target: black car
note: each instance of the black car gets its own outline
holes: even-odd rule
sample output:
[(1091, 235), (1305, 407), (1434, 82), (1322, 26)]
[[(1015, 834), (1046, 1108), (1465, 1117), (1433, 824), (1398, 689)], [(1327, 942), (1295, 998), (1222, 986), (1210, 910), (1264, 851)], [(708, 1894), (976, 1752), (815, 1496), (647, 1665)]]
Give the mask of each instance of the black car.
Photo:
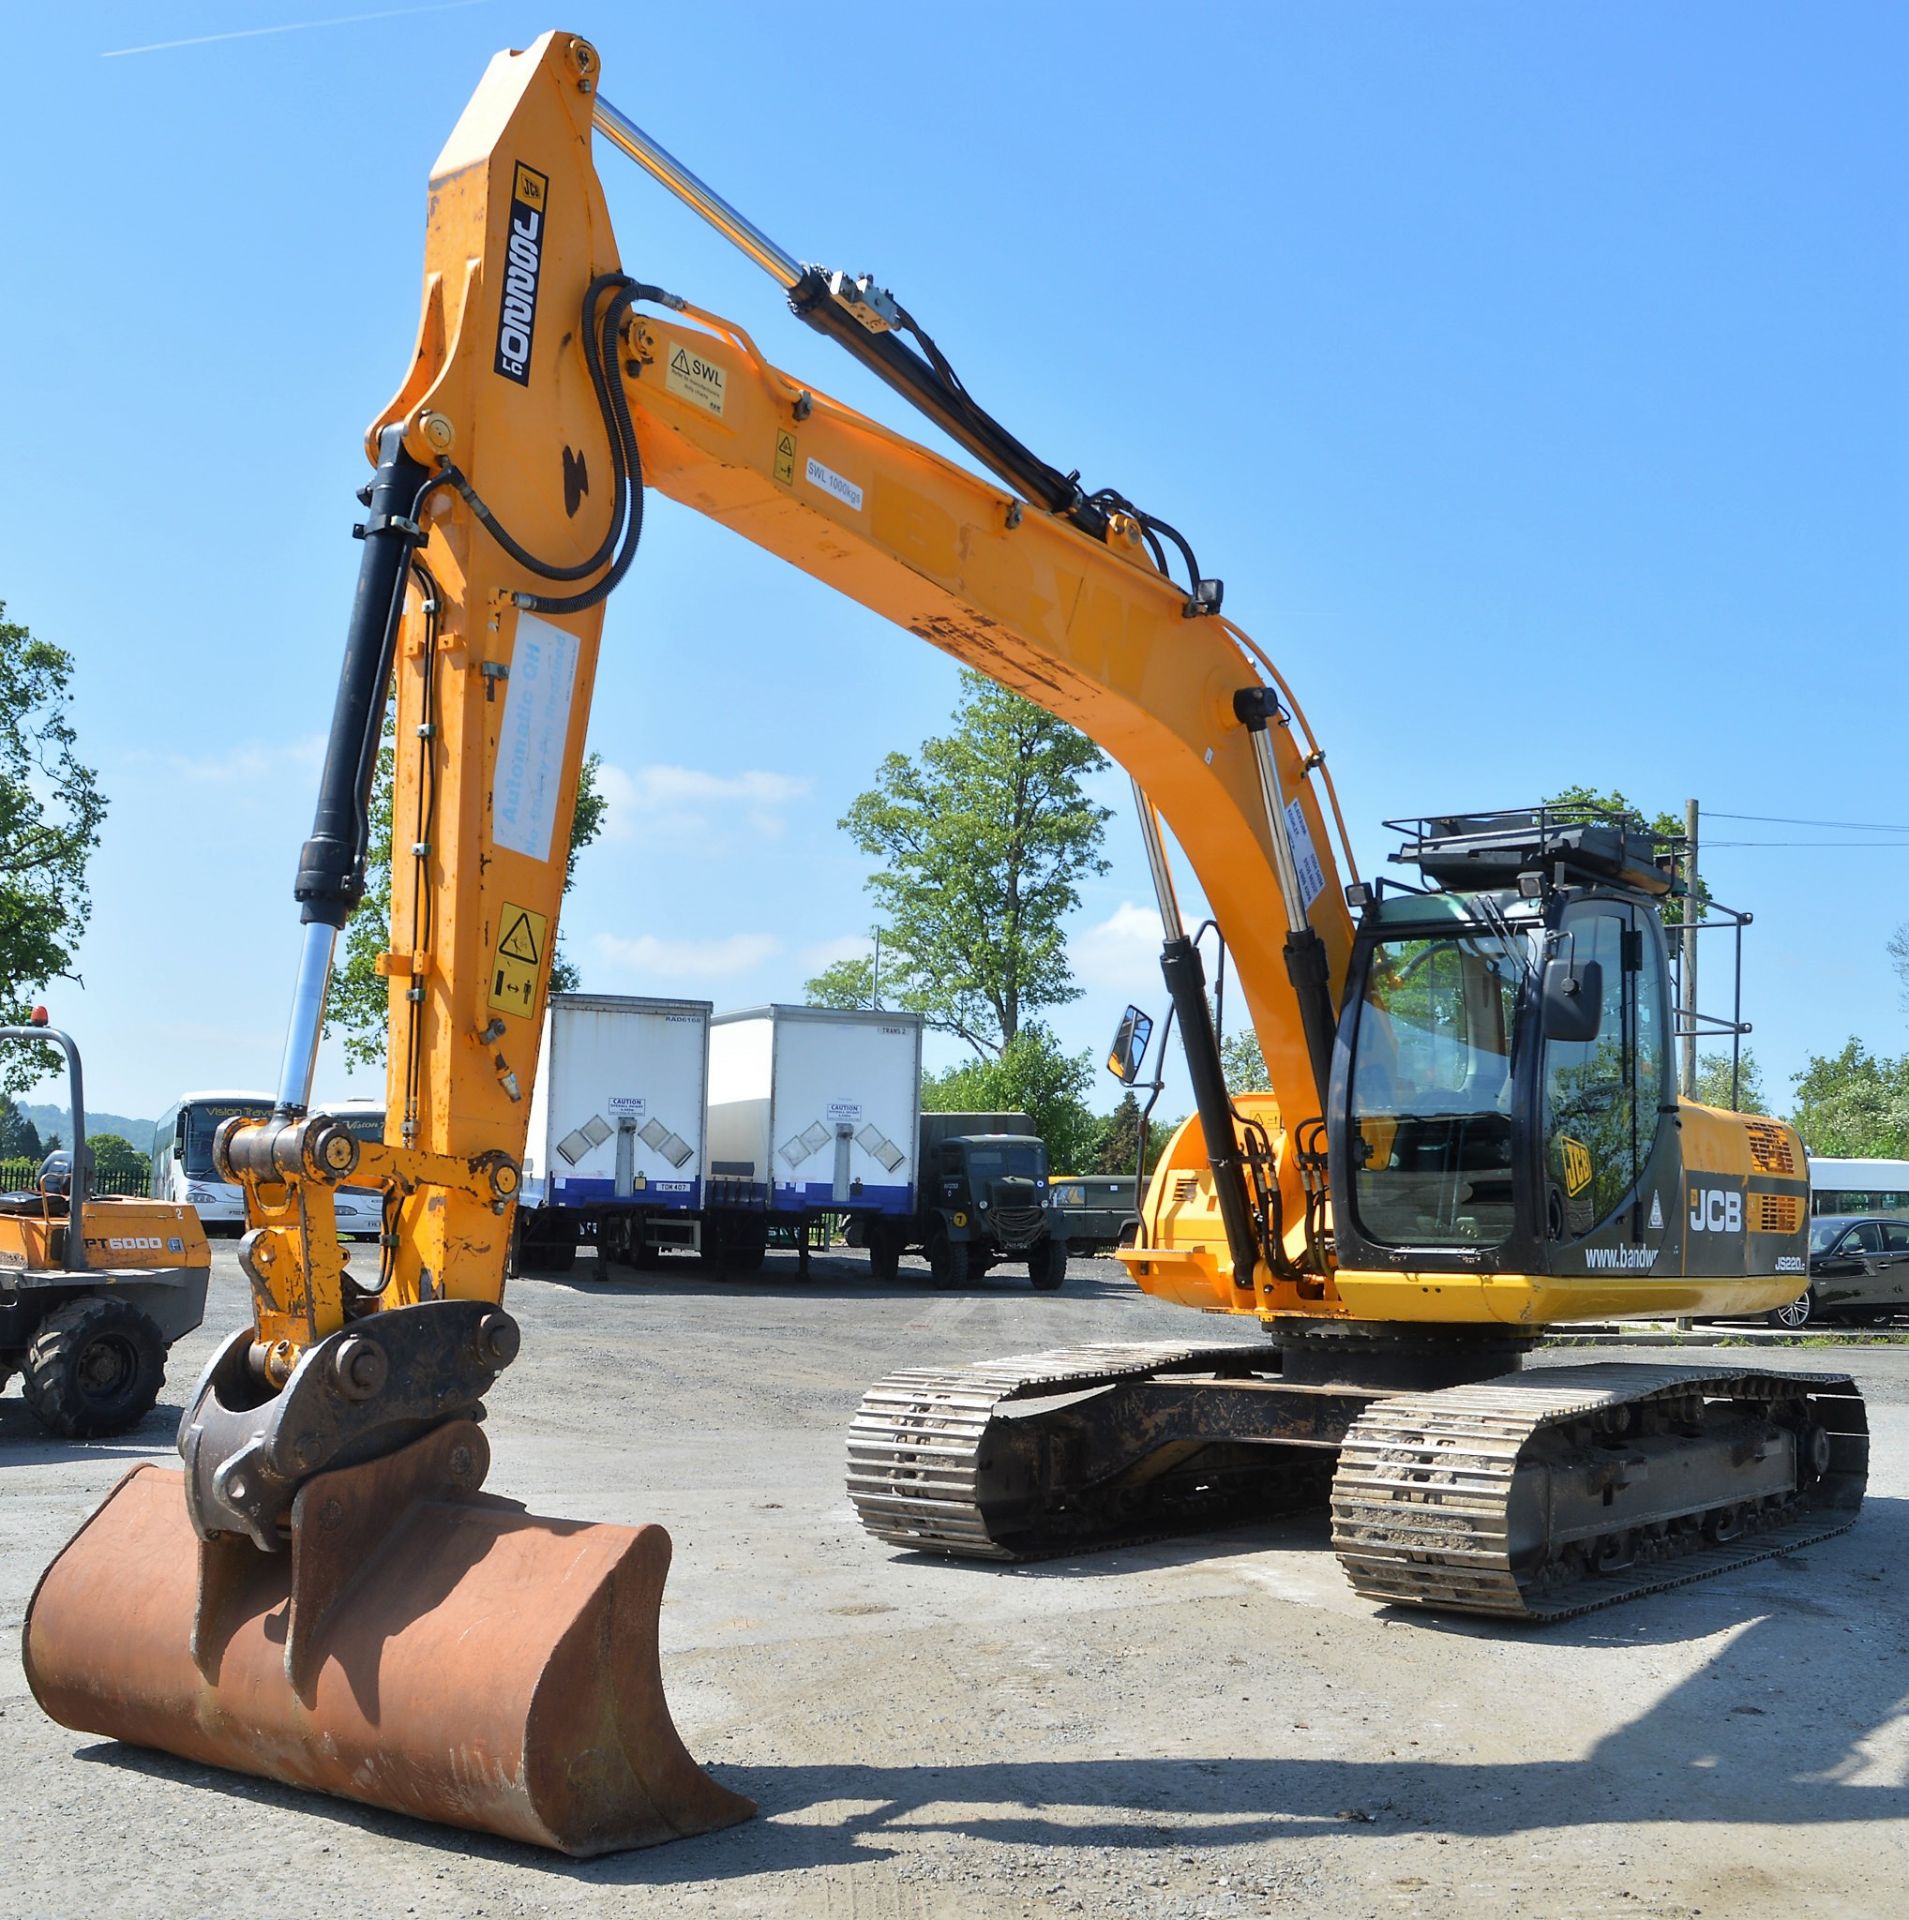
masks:
[(1795, 1301), (1775, 1310), (1769, 1317), (1773, 1323), (1794, 1329), (1823, 1319), (1868, 1324), (1909, 1311), (1909, 1219), (1836, 1215), (1816, 1217), (1810, 1224), (1809, 1289)]

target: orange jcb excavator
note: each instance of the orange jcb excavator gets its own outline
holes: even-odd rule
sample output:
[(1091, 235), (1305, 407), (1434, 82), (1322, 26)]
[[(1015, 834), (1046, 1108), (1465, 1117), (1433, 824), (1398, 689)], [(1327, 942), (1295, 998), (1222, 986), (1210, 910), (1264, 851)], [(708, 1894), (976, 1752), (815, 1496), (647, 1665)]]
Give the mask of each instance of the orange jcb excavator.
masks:
[[(26, 1670), (41, 1706), (68, 1725), (428, 1817), (587, 1854), (708, 1829), (750, 1810), (696, 1770), (671, 1728), (655, 1660), (665, 1534), (537, 1518), (483, 1491), (482, 1402), (519, 1343), (500, 1299), (604, 602), (636, 555), (645, 486), (667, 493), (1079, 726), (1133, 775), (1164, 931), (1163, 965), (1198, 1104), (1154, 1180), (1127, 1269), (1157, 1296), (1263, 1325), (1271, 1340), (1218, 1348), (1090, 1350), (883, 1383), (856, 1422), (853, 1490), (872, 1528), (909, 1546), (1001, 1556), (1084, 1545), (1331, 1487), (1338, 1547), (1360, 1588), (1384, 1599), (1539, 1617), (1683, 1579), (1849, 1525), (1867, 1469), (1861, 1402), (1842, 1375), (1598, 1367), (1511, 1371), (1546, 1325), (1622, 1313), (1765, 1310), (1803, 1287), (1806, 1173), (1792, 1132), (1675, 1099), (1661, 904), (1674, 890), (1671, 853), (1630, 820), (1546, 813), (1443, 816), (1405, 830), (1416, 886), (1359, 885), (1319, 750), (1273, 662), (1231, 622), (1183, 536), (1128, 498), (1045, 464), (980, 408), (921, 325), (882, 288), (794, 261), (604, 101), (593, 47), (556, 33), (494, 61), (431, 176), (422, 322), (410, 371), (369, 431), (362, 566), (314, 830), (297, 869), (306, 939), (274, 1115), (224, 1127), (218, 1158), (247, 1191), (253, 1316), (209, 1365), (181, 1427), (182, 1472), (135, 1469), (47, 1570), (26, 1622)], [(943, 459), (767, 364), (742, 329), (623, 271), (592, 158), (593, 129), (701, 211), (778, 280), (798, 313), (892, 385), (992, 476)], [(309, 1102), (333, 942), (364, 888), (367, 792), (394, 676), (397, 752), (387, 1139), (368, 1146)], [(1170, 826), (1226, 938), (1272, 1088), (1230, 1100), (1167, 859)], [(375, 1275), (346, 1269), (333, 1204), (343, 1183), (384, 1190), (386, 1231)]]

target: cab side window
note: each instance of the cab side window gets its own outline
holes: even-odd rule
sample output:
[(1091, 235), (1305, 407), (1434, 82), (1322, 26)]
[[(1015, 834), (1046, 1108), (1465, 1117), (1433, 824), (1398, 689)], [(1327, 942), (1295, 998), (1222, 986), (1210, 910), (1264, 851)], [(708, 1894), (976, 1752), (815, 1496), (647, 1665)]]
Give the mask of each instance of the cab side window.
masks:
[(1847, 1254), (1873, 1254), (1882, 1252), (1881, 1234), (1877, 1223), (1865, 1222), (1853, 1228), (1843, 1239), (1838, 1251)]
[(1888, 1222), (1883, 1224), (1882, 1231), (1885, 1251), (1891, 1254), (1909, 1254), (1909, 1224)]
[(1553, 1228), (1574, 1239), (1594, 1229), (1629, 1192), (1634, 1179), (1634, 1098), (1624, 948), (1630, 919), (1624, 909), (1599, 903), (1571, 914), (1565, 925), (1566, 950), (1578, 964), (1593, 961), (1601, 968), (1601, 1017), (1598, 1035), (1590, 1041), (1548, 1041), (1545, 1059), (1545, 1142), (1547, 1175), (1553, 1201)]

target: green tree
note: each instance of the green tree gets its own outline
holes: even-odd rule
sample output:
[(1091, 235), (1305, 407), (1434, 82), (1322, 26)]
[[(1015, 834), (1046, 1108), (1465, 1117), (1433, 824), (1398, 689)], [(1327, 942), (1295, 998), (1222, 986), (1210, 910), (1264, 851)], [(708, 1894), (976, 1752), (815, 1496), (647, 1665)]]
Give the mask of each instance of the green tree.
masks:
[(1093, 1064), (1090, 1054), (1066, 1055), (1049, 1029), (1030, 1021), (996, 1055), (963, 1062), (923, 1079), (922, 1105), (928, 1111), (1027, 1112), (1048, 1150), (1050, 1166), (1054, 1172), (1075, 1172), (1092, 1162), (1104, 1123), (1087, 1109), (1084, 1097), (1092, 1084)]
[[(86, 868), (99, 840), (107, 806), (95, 771), (80, 762), (70, 714), (74, 660), (62, 649), (5, 620), (0, 602), (0, 1023), (23, 1024), (35, 999), (53, 978), (73, 978), (73, 957), (91, 914)], [(21, 1091), (57, 1065), (57, 1056), (36, 1047), (13, 1047), (0, 1054), (0, 1091)]]
[[(1105, 1175), (1133, 1175), (1136, 1169), (1143, 1114), (1136, 1096), (1130, 1089), (1101, 1124), (1102, 1130), (1093, 1161), (1084, 1170)], [(1145, 1171), (1151, 1174), (1182, 1121), (1179, 1117), (1157, 1118), (1148, 1123)]]
[(92, 1179), (95, 1190), (106, 1193), (146, 1193), (150, 1173), (149, 1156), (120, 1135), (107, 1132), (89, 1134), (87, 1144), (93, 1158)]
[(1230, 1093), (1270, 1090), (1270, 1080), (1256, 1032), (1249, 1026), (1241, 1027), (1225, 1037), (1220, 1045), (1224, 1078)]
[[(1090, 801), (1081, 782), (1110, 763), (1084, 736), (1045, 710), (973, 672), (965, 672), (950, 734), (925, 741), (916, 758), (890, 753), (840, 822), (863, 853), (885, 863), (867, 882), (884, 913), (882, 997), (885, 1003), (922, 1013), (929, 1025), (967, 1041), (981, 1061), (1001, 1055), (1043, 1010), (1078, 999), (1061, 922), (1078, 904), (1077, 882), (1108, 868), (1099, 851), (1110, 811)], [(866, 959), (837, 963), (807, 983), (813, 1005), (867, 1005), (873, 998), (872, 962)]]
[[(342, 956), (335, 969), (326, 1004), (326, 1034), (341, 1033), (345, 1058), (354, 1066), (378, 1066), (385, 1058), (388, 1015), (388, 982), (375, 971), (376, 958), (389, 944), (393, 823), (395, 710), (388, 707), (373, 783), (366, 894), (346, 925)], [(565, 895), (574, 883), (578, 853), (600, 835), (608, 803), (596, 784), (601, 756), (590, 754), (583, 763), (566, 862)], [(551, 992), (577, 990), (579, 973), (562, 951), (561, 934), (550, 977)]]
[[(1732, 1081), (1730, 1056), (1721, 1052), (1701, 1054), (1692, 1097), (1702, 1104), (1727, 1110), (1732, 1108)], [(1762, 1115), (1769, 1112), (1754, 1051), (1747, 1047), (1741, 1052), (1738, 1093), (1734, 1109), (1743, 1113)]]
[(1872, 1055), (1854, 1036), (1837, 1055), (1811, 1057), (1804, 1070), (1795, 1076), (1796, 1096), (1792, 1120), (1813, 1154), (1835, 1157), (1894, 1158), (1909, 1156), (1909, 1059)]
[(18, 1108), (10, 1097), (0, 1093), (0, 1160), (31, 1159), (37, 1163), (46, 1150), (34, 1125)]

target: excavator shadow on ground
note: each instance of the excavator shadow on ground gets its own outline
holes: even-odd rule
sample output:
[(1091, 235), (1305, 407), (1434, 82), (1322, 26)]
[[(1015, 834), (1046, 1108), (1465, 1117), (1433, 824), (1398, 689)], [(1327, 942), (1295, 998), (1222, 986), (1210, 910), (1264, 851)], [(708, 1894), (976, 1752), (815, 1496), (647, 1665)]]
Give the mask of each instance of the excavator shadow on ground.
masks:
[[(1208, 1755), (1002, 1761), (913, 1767), (815, 1763), (715, 1767), (720, 1784), (757, 1800), (762, 1818), (677, 1847), (576, 1861), (481, 1834), (462, 1833), (111, 1742), (81, 1750), (81, 1759), (291, 1814), (319, 1815), (370, 1835), (591, 1885), (660, 1887), (879, 1861), (906, 1851), (919, 1836), (955, 1837), (1007, 1847), (1224, 1848), (1302, 1840), (1490, 1839), (1575, 1828), (1705, 1824), (1782, 1828), (1899, 1824), (1909, 1818), (1909, 1778), (1878, 1783), (1871, 1748), (1909, 1713), (1903, 1651), (1852, 1661), (1850, 1609), (1797, 1592), (1805, 1562), (1842, 1561), (1845, 1588), (1885, 1581), (1909, 1553), (1909, 1499), (1872, 1498), (1861, 1540), (1848, 1536), (1662, 1599), (1642, 1618), (1624, 1609), (1518, 1631), (1461, 1619), (1412, 1621), (1462, 1639), (1495, 1638), (1526, 1647), (1536, 1662), (1560, 1648), (1638, 1650), (1731, 1633), (1716, 1655), (1580, 1756), (1480, 1761), (1441, 1754), (1431, 1734), (1410, 1758), (1354, 1759)], [(1851, 1704), (1837, 1713), (1809, 1709), (1809, 1669), (1835, 1670)], [(1184, 1543), (1185, 1558), (1212, 1565), (1220, 1558), (1213, 1541)], [(1147, 1548), (1103, 1558), (1156, 1565), (1163, 1549)], [(1875, 1620), (1894, 1636), (1903, 1632), (1879, 1606)]]

